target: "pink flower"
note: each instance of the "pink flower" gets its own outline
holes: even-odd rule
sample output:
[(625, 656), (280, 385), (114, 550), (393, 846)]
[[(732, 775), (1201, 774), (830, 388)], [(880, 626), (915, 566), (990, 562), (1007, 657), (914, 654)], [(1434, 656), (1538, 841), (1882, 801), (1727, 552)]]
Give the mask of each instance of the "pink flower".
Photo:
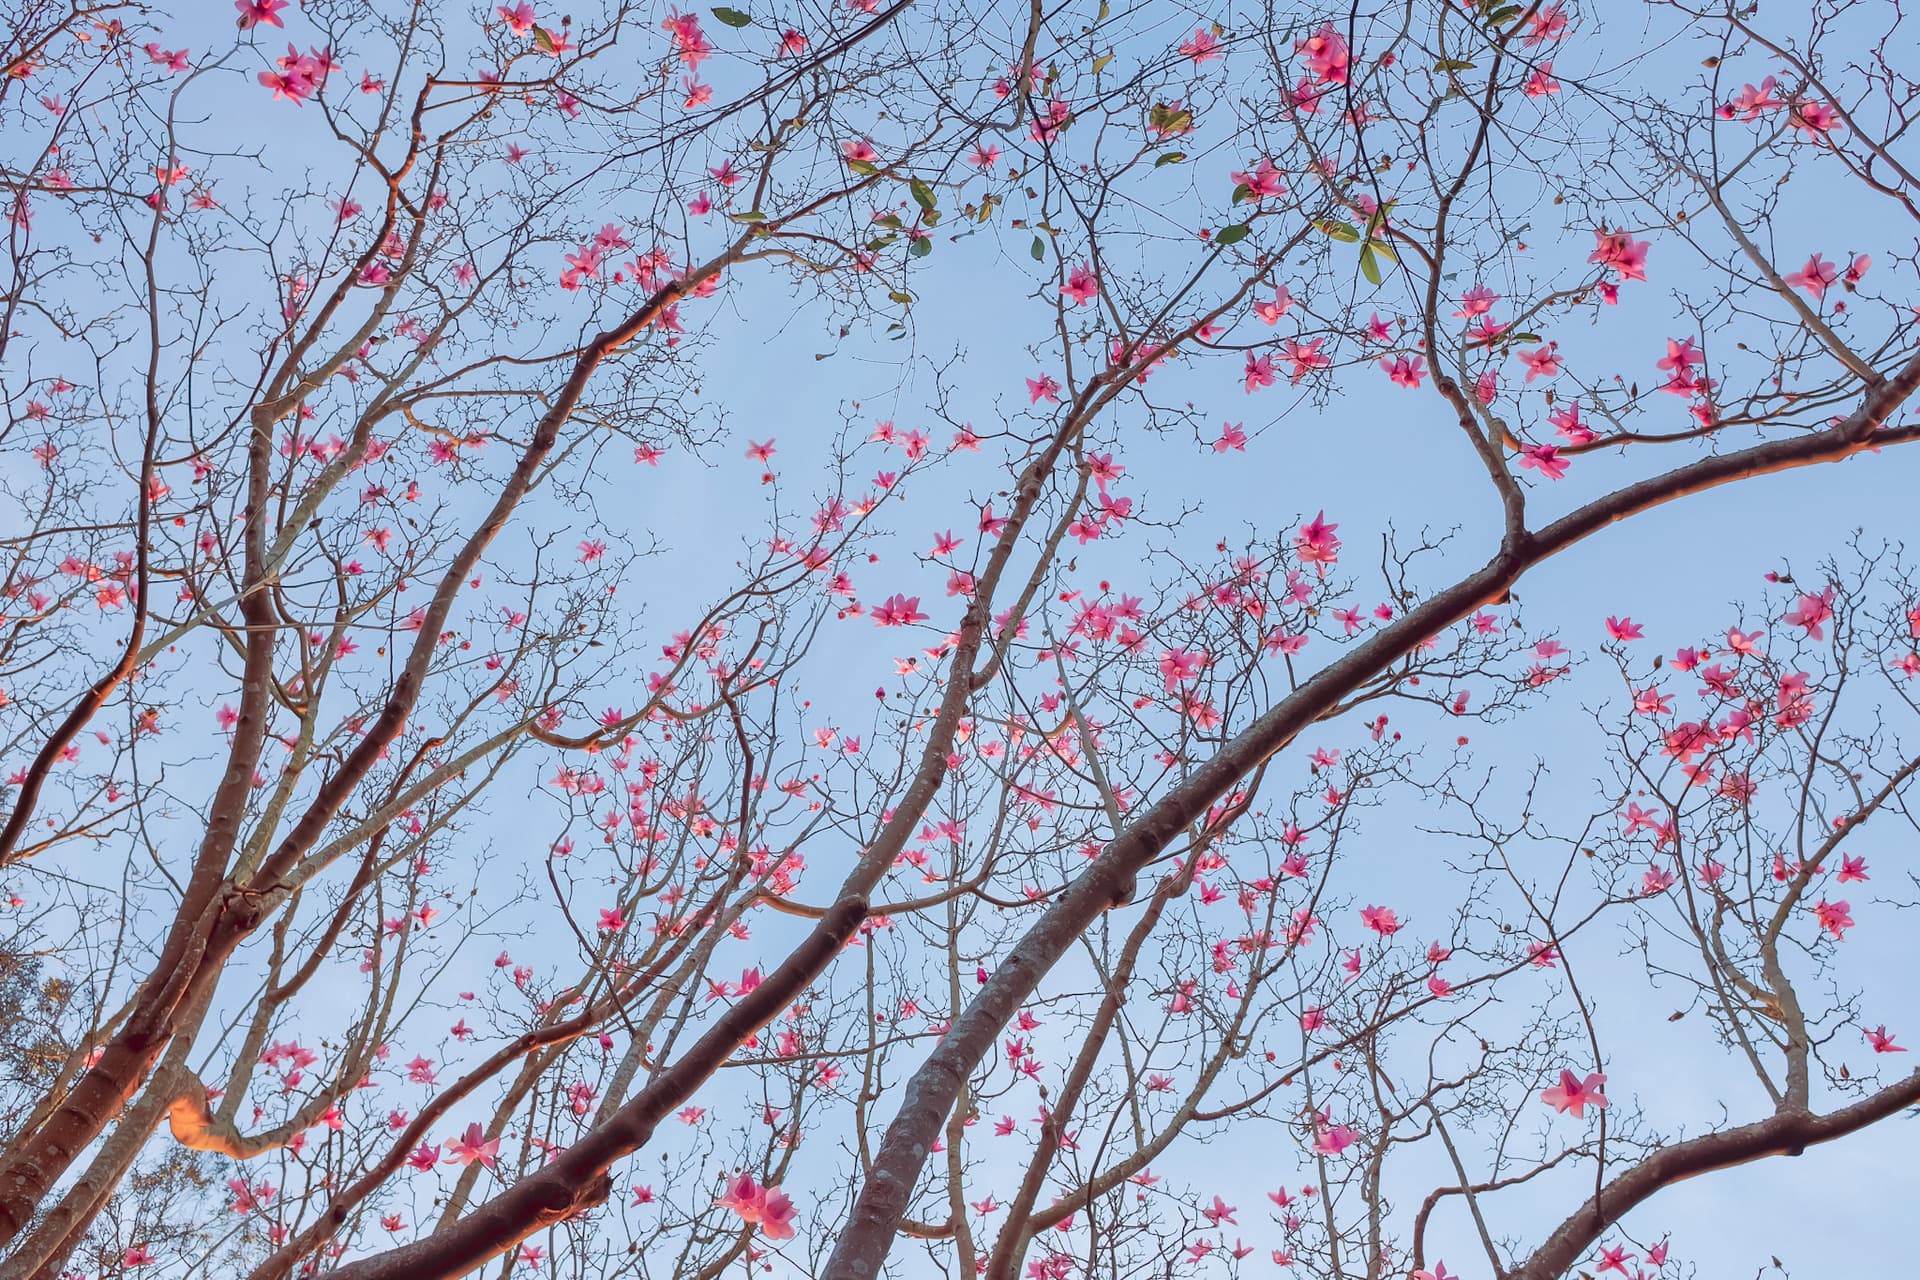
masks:
[(1566, 459), (1560, 457), (1556, 446), (1542, 444), (1529, 446), (1523, 450), (1519, 465), (1524, 469), (1537, 469), (1549, 480), (1556, 481), (1564, 477), (1570, 465)]
[(1561, 4), (1556, 1), (1540, 6), (1532, 15), (1527, 33), (1521, 43), (1529, 47), (1563, 39), (1570, 19)]
[(1285, 284), (1276, 287), (1275, 298), (1269, 302), (1254, 302), (1251, 307), (1264, 324), (1273, 325), (1291, 309), (1295, 301)]
[(1390, 908), (1370, 905), (1362, 909), (1361, 914), (1363, 922), (1367, 927), (1384, 937), (1389, 937), (1401, 927), (1396, 913)]
[(1297, 385), (1309, 372), (1328, 367), (1332, 364), (1332, 358), (1319, 350), (1326, 339), (1320, 338), (1304, 345), (1296, 340), (1290, 340), (1282, 345), (1281, 355), (1294, 366), (1290, 376), (1290, 382)]
[(1383, 357), (1379, 362), (1380, 367), (1389, 374), (1390, 380), (1396, 385), (1417, 390), (1427, 373), (1423, 357), (1417, 355), (1407, 356), (1403, 355), (1390, 358)]
[(1882, 1025), (1864, 1032), (1875, 1054), (1907, 1052), (1906, 1048), (1895, 1044), (1893, 1036)]
[(1268, 198), (1277, 198), (1285, 195), (1287, 190), (1280, 171), (1270, 158), (1264, 157), (1249, 171), (1236, 171), (1230, 175), (1234, 181), (1247, 189), (1246, 198), (1257, 204)]
[(1535, 350), (1519, 352), (1519, 358), (1527, 369), (1525, 381), (1530, 382), (1537, 377), (1555, 377), (1561, 370), (1561, 359), (1557, 353), (1557, 342), (1549, 342)]
[(876, 624), (882, 626), (900, 626), (924, 621), (929, 616), (919, 610), (919, 598), (895, 594), (874, 610), (873, 615)]
[(1218, 1226), (1223, 1222), (1230, 1225), (1239, 1225), (1234, 1216), (1237, 1212), (1237, 1208), (1226, 1204), (1221, 1196), (1215, 1195), (1212, 1206), (1202, 1208), (1201, 1213), (1212, 1226)]
[(1575, 402), (1555, 411), (1549, 415), (1549, 421), (1560, 435), (1571, 445), (1587, 444), (1597, 438), (1596, 434), (1581, 422), (1579, 404)]
[(1070, 103), (1061, 99), (1053, 99), (1033, 123), (1030, 133), (1034, 140), (1043, 143), (1050, 143), (1059, 135), (1071, 118), (1072, 114)]
[(760, 1187), (750, 1174), (743, 1173), (728, 1183), (727, 1191), (717, 1203), (735, 1213), (745, 1222), (758, 1225), (769, 1239), (782, 1240), (793, 1238), (794, 1202), (776, 1187)]
[(1825, 260), (1822, 255), (1815, 252), (1801, 269), (1785, 276), (1782, 281), (1790, 287), (1803, 289), (1818, 299), (1823, 299), (1827, 288), (1839, 278), (1840, 272), (1836, 265)]
[(1313, 1149), (1316, 1154), (1329, 1155), (1337, 1155), (1354, 1142), (1358, 1135), (1353, 1129), (1344, 1125), (1328, 1125), (1324, 1123), (1316, 1125)]
[(283, 73), (262, 72), (257, 75), (257, 79), (260, 84), (273, 90), (273, 97), (276, 101), (284, 99), (298, 103), (311, 93), (311, 86), (303, 79)]
[(1197, 65), (1220, 56), (1218, 38), (1208, 30), (1203, 28), (1195, 31), (1193, 35), (1178, 47), (1177, 52), (1193, 61)]
[(1608, 1101), (1602, 1092), (1607, 1078), (1605, 1074), (1591, 1073), (1582, 1080), (1571, 1071), (1563, 1069), (1558, 1084), (1542, 1092), (1541, 1100), (1561, 1113), (1571, 1112), (1577, 1119), (1584, 1119), (1584, 1108), (1589, 1105), (1604, 1109)]
[(1302, 527), (1296, 535), (1294, 546), (1296, 554), (1303, 563), (1326, 565), (1336, 563), (1341, 544), (1335, 533), (1339, 525), (1325, 521), (1324, 511), (1320, 511), (1312, 521)]
[(1476, 284), (1461, 297), (1462, 309), (1453, 314), (1458, 318), (1470, 319), (1490, 313), (1492, 306), (1499, 300), (1499, 296), (1482, 284)]
[(1262, 355), (1256, 358), (1250, 351), (1247, 355), (1244, 372), (1245, 388), (1250, 393), (1255, 390), (1273, 385), (1275, 378), (1271, 355)]
[(1350, 58), (1348, 46), (1331, 23), (1326, 23), (1312, 36), (1296, 42), (1296, 51), (1306, 54), (1309, 69), (1318, 76), (1320, 84), (1344, 84), (1348, 83)]
[(477, 1163), (492, 1169), (500, 1144), (500, 1139), (486, 1139), (481, 1125), (476, 1122), (469, 1125), (462, 1137), (446, 1143), (448, 1154), (445, 1161), (465, 1166)]
[(172, 73), (189, 70), (188, 50), (167, 51), (161, 49), (156, 43), (147, 43), (144, 48), (152, 63), (163, 67)]
[(759, 1223), (766, 1209), (767, 1191), (759, 1186), (750, 1174), (743, 1173), (728, 1183), (726, 1192), (718, 1202), (719, 1206), (731, 1210), (748, 1223)]
[(770, 1240), (791, 1240), (795, 1234), (793, 1223), (796, 1213), (796, 1207), (788, 1196), (776, 1188), (768, 1188), (765, 1193), (760, 1223), (763, 1234)]
[(1166, 692), (1173, 693), (1182, 685), (1196, 679), (1207, 661), (1207, 655), (1201, 652), (1175, 649), (1163, 653), (1159, 660), (1159, 669), (1162, 675)]
[(1587, 260), (1614, 272), (1620, 280), (1646, 281), (1645, 264), (1649, 248), (1647, 242), (1635, 240), (1625, 232), (1608, 232), (1595, 230), (1596, 247)]
[(698, 63), (713, 52), (713, 47), (701, 31), (697, 15), (671, 13), (661, 24), (662, 28), (673, 34), (678, 55), (691, 71), (697, 67)]
[(1817, 102), (1804, 102), (1795, 106), (1790, 117), (1791, 125), (1810, 139), (1818, 139), (1838, 126), (1839, 115), (1831, 105)]
[(1067, 282), (1061, 289), (1062, 295), (1072, 299), (1076, 305), (1084, 305), (1092, 300), (1097, 294), (1099, 286), (1098, 278), (1088, 263), (1082, 263), (1069, 274)]
[(1742, 90), (1720, 114), (1725, 118), (1732, 118), (1737, 114), (1740, 119), (1750, 121), (1757, 118), (1763, 111), (1779, 109), (1785, 105), (1775, 94), (1779, 83), (1775, 77), (1768, 75), (1758, 87), (1750, 83), (1744, 84)]
[(1782, 621), (1803, 628), (1811, 640), (1824, 640), (1822, 625), (1835, 616), (1831, 605), (1836, 591), (1831, 586), (1818, 594), (1802, 594), (1795, 608), (1784, 615)]
[(240, 12), (239, 25), (244, 29), (263, 23), (281, 28), (285, 25), (278, 16), (278, 12), (287, 7), (288, 0), (234, 0), (234, 8)]
[(1854, 926), (1855, 922), (1850, 913), (1850, 904), (1846, 901), (1829, 902), (1824, 899), (1815, 906), (1815, 914), (1821, 929), (1829, 933), (1837, 941), (1844, 940), (1844, 934), (1846, 929)]

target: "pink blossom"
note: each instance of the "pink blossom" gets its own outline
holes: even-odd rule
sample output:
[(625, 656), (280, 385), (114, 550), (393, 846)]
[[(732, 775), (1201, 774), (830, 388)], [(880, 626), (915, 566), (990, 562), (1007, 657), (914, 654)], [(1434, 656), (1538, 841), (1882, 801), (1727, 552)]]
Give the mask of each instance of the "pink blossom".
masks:
[(919, 610), (919, 598), (895, 594), (874, 610), (873, 615), (876, 624), (883, 627), (907, 625), (924, 621), (929, 616)]
[(1783, 277), (1783, 282), (1791, 287), (1805, 290), (1817, 299), (1823, 299), (1826, 291), (1840, 276), (1839, 268), (1815, 252), (1802, 268)]
[(1561, 1113), (1571, 1112), (1577, 1119), (1584, 1119), (1584, 1108), (1589, 1105), (1604, 1109), (1608, 1102), (1602, 1091), (1607, 1078), (1605, 1074), (1589, 1073), (1583, 1080), (1570, 1070), (1562, 1069), (1559, 1082), (1541, 1093), (1541, 1100)]

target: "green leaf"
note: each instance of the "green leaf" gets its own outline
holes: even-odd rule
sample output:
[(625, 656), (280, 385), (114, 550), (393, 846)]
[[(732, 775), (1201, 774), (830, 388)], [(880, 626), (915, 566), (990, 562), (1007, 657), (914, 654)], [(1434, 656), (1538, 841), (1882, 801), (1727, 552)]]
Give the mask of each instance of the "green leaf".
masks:
[(879, 168), (871, 162), (862, 160), (847, 159), (846, 163), (853, 172), (865, 176), (870, 176), (876, 174)]
[(743, 28), (749, 26), (753, 21), (750, 15), (729, 7), (716, 7), (711, 10), (713, 16), (725, 25), (735, 28)]
[(1377, 287), (1384, 281), (1381, 269), (1375, 256), (1373, 245), (1369, 243), (1361, 251), (1359, 262), (1361, 272), (1368, 282)]
[(1334, 239), (1346, 243), (1357, 243), (1361, 238), (1359, 231), (1349, 224), (1341, 221), (1326, 220), (1318, 224), (1319, 229)]
[(1036, 262), (1045, 261), (1045, 242), (1041, 236), (1035, 235), (1030, 247), (1030, 255)]
[(758, 209), (729, 215), (733, 220), (740, 223), (754, 224), (767, 221), (767, 215)]
[(1385, 242), (1376, 240), (1369, 243), (1375, 254), (1389, 262), (1397, 262), (1397, 253)]
[(922, 237), (911, 242), (909, 249), (910, 255), (921, 259), (932, 252), (932, 241), (930, 237)]
[(889, 299), (901, 305), (905, 306), (909, 305), (915, 301), (912, 294), (901, 291), (893, 291), (888, 294)]
[(1150, 128), (1164, 136), (1187, 132), (1191, 128), (1193, 121), (1192, 112), (1184, 108), (1174, 108), (1160, 102), (1150, 109), (1149, 118)]
[(869, 241), (866, 247), (869, 252), (880, 252), (888, 247), (898, 239), (894, 235), (882, 236)]
[(1245, 223), (1236, 223), (1228, 226), (1220, 230), (1214, 238), (1216, 244), (1226, 246), (1234, 244), (1246, 238), (1250, 232), (1250, 227)]
[(1492, 12), (1488, 15), (1488, 21), (1494, 25), (1499, 25), (1521, 14), (1523, 10), (1520, 5), (1507, 5)]
[(1542, 340), (1539, 335), (1528, 332), (1502, 334), (1502, 339), (1509, 343), (1516, 343), (1525, 342), (1538, 343)]
[(1110, 53), (1095, 58), (1092, 64), (1092, 72), (1097, 75), (1113, 60), (1114, 54)]
[(1448, 72), (1474, 70), (1475, 64), (1470, 61), (1455, 59), (1439, 59), (1435, 65), (1435, 71)]
[(915, 178), (910, 181), (910, 192), (916, 203), (924, 210), (933, 210), (936, 206), (936, 198), (930, 187), (920, 179)]
[(1183, 162), (1187, 157), (1186, 153), (1177, 151), (1163, 154), (1156, 159), (1154, 167), (1157, 168), (1165, 165)]
[(1251, 195), (1251, 188), (1246, 184), (1237, 184), (1233, 191), (1230, 203), (1237, 204), (1241, 202)]
[(535, 25), (532, 32), (536, 46), (541, 52), (551, 55), (555, 53), (558, 48), (558, 43), (550, 32), (541, 26)]

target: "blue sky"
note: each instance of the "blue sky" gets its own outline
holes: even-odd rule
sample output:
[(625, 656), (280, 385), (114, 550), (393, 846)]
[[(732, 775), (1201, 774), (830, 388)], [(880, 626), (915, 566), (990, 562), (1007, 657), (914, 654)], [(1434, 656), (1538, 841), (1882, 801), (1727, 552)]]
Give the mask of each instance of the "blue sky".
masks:
[[(765, 532), (761, 510), (776, 494), (801, 513), (843, 431), (857, 439), (880, 418), (949, 435), (931, 413), (936, 367), (951, 364), (949, 412), (985, 433), (1027, 409), (1024, 378), (1059, 369), (1045, 345), (1053, 259), (1033, 264), (1023, 231), (987, 232), (954, 243), (943, 237), (915, 274), (911, 333), (899, 341), (857, 319), (845, 340), (833, 334), (846, 317), (794, 305), (787, 285), (748, 273), (701, 316), (704, 406), (724, 431), (701, 459), (674, 448), (655, 470), (612, 457), (593, 517), (541, 510), (546, 526), (640, 544), (657, 537), (663, 553), (639, 563), (628, 589), (647, 601), (638, 651), (649, 654), (710, 600), (748, 542)], [(1325, 404), (1280, 386), (1249, 396), (1240, 387), (1237, 356), (1178, 362), (1154, 374), (1155, 399), (1193, 403), (1203, 433), (1237, 420), (1253, 435), (1244, 452), (1214, 453), (1203, 436), (1146, 434), (1129, 408), (1104, 430), (1121, 438), (1129, 492), (1149, 519), (1188, 510), (1178, 529), (1139, 529), (1082, 557), (1124, 587), (1149, 547), (1195, 553), (1254, 529), (1271, 537), (1321, 510), (1339, 523), (1351, 563), (1370, 562), (1381, 531), (1455, 530), (1444, 564), (1469, 566), (1493, 544), (1498, 517), (1487, 482), (1437, 396), (1396, 387), (1371, 368), (1343, 371)], [(1597, 536), (1523, 579), (1517, 589), (1528, 635), (1557, 635), (1580, 657), (1596, 655), (1606, 615), (1632, 616), (1663, 652), (1725, 631), (1736, 601), (1757, 602), (1766, 572), (1788, 565), (1807, 578), (1859, 528), (1873, 541), (1907, 535), (1920, 478), (1920, 449), (1768, 477), (1671, 504)], [(1676, 1253), (1708, 1276), (1748, 1276), (1774, 1256), (1798, 1273), (1887, 1271), (1906, 1262), (1910, 1244), (1896, 1224), (1913, 1197), (1911, 1122), (1902, 1119), (1833, 1147), (1696, 1180), (1665, 1192), (1630, 1223), (1644, 1240), (1671, 1232)], [(1661, 1122), (1696, 1129), (1724, 1104), (1735, 1121), (1758, 1116), (1763, 1100), (1702, 1037), (1698, 1018), (1671, 1025), (1637, 965), (1593, 939), (1577, 953), (1616, 1058), (1610, 1092)], [(994, 446), (931, 471), (885, 522), (879, 564), (858, 571), (864, 600), (899, 590), (922, 597), (931, 636), (958, 617), (939, 570), (915, 561), (938, 529), (968, 530), (969, 501), (1005, 487), (1003, 460)], [(1569, 816), (1585, 812), (1604, 765), (1589, 709), (1619, 695), (1600, 663), (1590, 663), (1512, 723), (1471, 728), (1478, 762), (1515, 778), (1539, 758), (1553, 764), (1553, 797)], [(1717, 239), (1698, 251), (1654, 231), (1649, 283), (1623, 287), (1620, 306), (1550, 330), (1574, 368), (1654, 382), (1665, 338), (1694, 331), (1670, 300), (1669, 280), (1710, 280)], [(1904, 228), (1868, 203), (1834, 204), (1804, 178), (1786, 196), (1770, 227), (1781, 264), (1897, 248)], [(803, 676), (823, 718), (860, 723), (902, 644), (863, 619), (828, 626), (823, 654)], [(1890, 977), (1914, 969), (1914, 952), (1890, 909), (1858, 907), (1845, 970), (1873, 990), (1866, 1018), (1920, 1036), (1920, 990)], [(1205, 1195), (1280, 1181), (1243, 1147), (1225, 1143), (1175, 1154), (1160, 1171)], [(232, 143), (289, 147), (297, 109), (267, 104), (248, 79), (209, 84), (206, 109), (231, 112)], [(1368, 841), (1383, 850), (1375, 880), (1362, 873), (1345, 890), (1355, 895), (1408, 883), (1390, 857), (1434, 848), (1419, 805), (1389, 806), (1371, 819)], [(1649, 462), (1584, 456), (1560, 487), (1532, 486), (1536, 523)], [(1504, 1221), (1531, 1238), (1572, 1205), (1576, 1179), (1543, 1179), (1537, 1191), (1517, 1193)], [(538, 807), (499, 803), (490, 829), (495, 847), (545, 849), (553, 827)], [(1696, 50), (1682, 46), (1653, 57), (1634, 76), (1663, 90), (1699, 74)], [(1588, 229), (1536, 221), (1537, 253), (1550, 263), (1585, 256)], [(1485, 1274), (1466, 1222), (1446, 1225), (1438, 1255), (1470, 1280)], [(1229, 147), (1196, 160), (1195, 188), (1212, 190), (1249, 158)], [(1890, 893), (1896, 868), (1913, 866), (1911, 844), (1865, 837)], [(829, 1186), (831, 1142), (817, 1141), (790, 1190)], [(1883, 258), (1876, 281), (1887, 296), (1914, 292), (1911, 266)], [(742, 451), (769, 436), (778, 442), (776, 491)], [(1407, 315), (1407, 297), (1394, 279), (1358, 309)], [(578, 210), (582, 231), (632, 215), (604, 193), (605, 207)], [(1129, 269), (1174, 271), (1184, 263), (1166, 248)], [(1189, 18), (1150, 16), (1151, 30), (1177, 39)], [(1631, 42), (1637, 27), (1622, 5), (1613, 36)], [(1413, 900), (1404, 914), (1442, 913), (1450, 903)], [(638, 703), (613, 680), (605, 692), (612, 706)], [(1686, 410), (1678, 398), (1653, 408), (1678, 424)], [(277, 186), (277, 149), (257, 190)], [(1546, 187), (1528, 197), (1552, 218)], [(1683, 445), (1656, 463), (1695, 456)]]

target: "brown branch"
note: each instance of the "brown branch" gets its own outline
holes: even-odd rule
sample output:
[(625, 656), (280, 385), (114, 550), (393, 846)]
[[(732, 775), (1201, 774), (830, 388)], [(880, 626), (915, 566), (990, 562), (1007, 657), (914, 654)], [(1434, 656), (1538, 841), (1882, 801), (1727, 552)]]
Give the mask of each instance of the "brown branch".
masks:
[(1662, 1189), (1692, 1177), (1774, 1156), (1799, 1154), (1807, 1147), (1840, 1139), (1920, 1103), (1920, 1069), (1907, 1077), (1852, 1105), (1824, 1115), (1784, 1112), (1767, 1119), (1664, 1147), (1609, 1182), (1558, 1227), (1506, 1280), (1559, 1280), (1620, 1217)]

